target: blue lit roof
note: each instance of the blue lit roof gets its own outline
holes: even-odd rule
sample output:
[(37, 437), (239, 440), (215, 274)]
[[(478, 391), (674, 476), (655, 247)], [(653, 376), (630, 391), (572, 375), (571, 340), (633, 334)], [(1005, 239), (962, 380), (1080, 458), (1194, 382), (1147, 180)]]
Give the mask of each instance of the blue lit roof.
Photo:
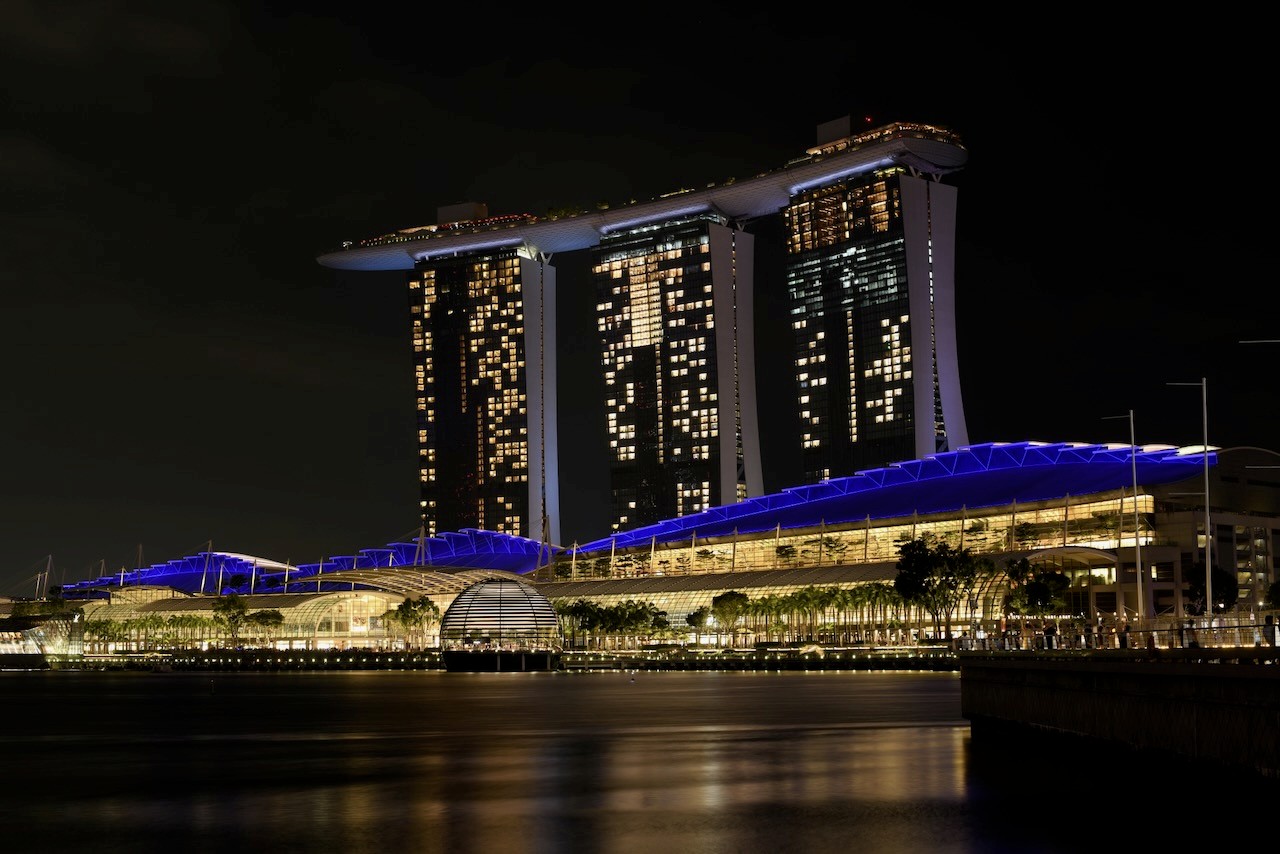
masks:
[[(975, 445), (815, 484), (797, 487), (616, 534), (578, 547), (578, 553), (688, 540), (692, 537), (723, 537), (774, 530), (832, 525), (870, 519), (899, 518), (1081, 496), (1133, 486), (1133, 456), (1130, 445), (1025, 442)], [(1162, 445), (1138, 446), (1136, 464), (1139, 484), (1148, 487), (1184, 480), (1203, 471), (1205, 460), (1202, 448), (1183, 449)], [(1209, 450), (1210, 464), (1216, 464), (1216, 454)]]
[(349, 569), (367, 569), (397, 567), (433, 567), (495, 569), (521, 574), (535, 570), (551, 547), (536, 540), (479, 529), (469, 529), (445, 533), (423, 540), (421, 555), (418, 542), (395, 542), (381, 548), (362, 549), (357, 555), (329, 557), (321, 563), (300, 565), (296, 568), (309, 574)]
[(188, 593), (234, 592), (239, 594), (284, 592), (286, 580), (290, 586), (309, 578), (308, 590), (350, 590), (350, 582), (317, 580), (346, 570), (406, 567), (430, 567), (444, 569), (493, 569), (519, 574), (530, 573), (547, 560), (551, 547), (531, 539), (477, 529), (465, 529), (424, 539), (421, 546), (416, 542), (395, 542), (381, 548), (364, 549), (353, 555), (325, 558), (322, 562), (292, 566), (265, 558), (229, 552), (203, 552), (144, 568), (125, 570), (100, 578), (63, 585), (63, 593), (70, 598), (92, 591), (126, 586), (145, 585), (170, 587)]
[[(1089, 495), (1133, 486), (1134, 460), (1130, 445), (1026, 442), (981, 444), (766, 495), (628, 531), (579, 546), (578, 553), (688, 540), (788, 529), (961, 511)], [(170, 587), (189, 593), (253, 593), (285, 592), (285, 586), (306, 580), (310, 591), (352, 590), (352, 582), (340, 579), (342, 571), (386, 568), (489, 569), (527, 575), (563, 549), (526, 538), (477, 529), (465, 529), (415, 542), (398, 542), (293, 567), (265, 558), (229, 552), (202, 552), (153, 566), (63, 585), (64, 596), (77, 599), (120, 586), (149, 585)], [(1137, 480), (1145, 488), (1173, 483), (1200, 475), (1208, 452), (1210, 466), (1218, 462), (1213, 450), (1147, 444), (1136, 449)]]

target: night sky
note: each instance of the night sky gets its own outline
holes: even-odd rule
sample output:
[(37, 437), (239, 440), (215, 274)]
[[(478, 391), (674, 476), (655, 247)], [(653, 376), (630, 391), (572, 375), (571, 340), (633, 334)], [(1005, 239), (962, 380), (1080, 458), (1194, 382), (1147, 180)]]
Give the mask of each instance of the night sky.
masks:
[[(1132, 408), (1139, 443), (1198, 444), (1203, 436), (1200, 389), (1167, 385), (1207, 378), (1210, 444), (1278, 449), (1275, 371), (1280, 345), (1238, 342), (1280, 338), (1277, 296), (1253, 186), (1266, 179), (1264, 116), (1247, 103), (1249, 34), (1216, 31), (1213, 22), (1164, 22), (1159, 39), (1140, 28), (1057, 22), (1041, 33), (1016, 22), (828, 20), (807, 11), (802, 22), (727, 5), (692, 24), (675, 15), (635, 15), (605, 26), (480, 11), (404, 12), (398, 6), (289, 4), (18, 2), (0, 4), (0, 283), (5, 381), (0, 388), (0, 595), (30, 596), (49, 562), (53, 585), (214, 549), (304, 563), (412, 538), (417, 532), (416, 448), (406, 294), (401, 273), (336, 273), (315, 260), (344, 241), (434, 222), (438, 206), (483, 201), (494, 215), (644, 198), (777, 168), (815, 142), (816, 125), (838, 118), (941, 123), (961, 133), (971, 160), (960, 175), (957, 290), (960, 369), (970, 441), (1128, 441)], [(598, 356), (591, 317), (595, 296), (561, 274), (562, 540), (584, 542), (604, 535), (604, 422), (595, 404), (573, 407), (574, 389), (587, 390)], [(784, 295), (778, 281), (757, 282), (762, 375), (788, 377)], [(783, 489), (798, 455), (782, 422), (764, 419), (766, 487)], [(1234, 60), (1200, 60), (1221, 47)]]

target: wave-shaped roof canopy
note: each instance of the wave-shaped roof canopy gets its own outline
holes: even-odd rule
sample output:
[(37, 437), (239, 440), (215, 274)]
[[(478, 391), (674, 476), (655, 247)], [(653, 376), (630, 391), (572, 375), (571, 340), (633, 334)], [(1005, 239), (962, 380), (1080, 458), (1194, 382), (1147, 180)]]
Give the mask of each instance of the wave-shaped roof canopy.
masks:
[(348, 574), (343, 581), (326, 581), (323, 577), (349, 571), (399, 568), (430, 569), (436, 573), (463, 570), (494, 570), (522, 575), (533, 571), (550, 557), (551, 547), (536, 540), (478, 529), (466, 529), (412, 542), (394, 542), (382, 548), (364, 549), (354, 555), (330, 557), (316, 563), (293, 566), (268, 559), (237, 553), (206, 551), (144, 568), (124, 570), (109, 576), (63, 585), (63, 594), (74, 597), (78, 593), (124, 586), (145, 585), (165, 586), (191, 594), (297, 592), (304, 588), (314, 591), (350, 590), (354, 576)]
[[(1024, 442), (975, 445), (750, 499), (627, 531), (576, 547), (579, 553), (689, 540), (797, 528), (981, 509), (1095, 494), (1132, 486), (1135, 470), (1140, 485), (1149, 488), (1199, 476), (1207, 461), (1215, 466), (1218, 458), (1211, 448), (1154, 445)], [(246, 554), (208, 551), (164, 563), (62, 586), (64, 595), (74, 598), (126, 585), (158, 585), (190, 593), (257, 593), (346, 590), (373, 587), (398, 590), (387, 578), (398, 569), (429, 572), (441, 590), (443, 582), (435, 576), (466, 571), (487, 571), (525, 575), (567, 550), (527, 538), (478, 529), (465, 529), (411, 542), (398, 542), (297, 567)]]
[(1131, 445), (1025, 442), (975, 445), (815, 484), (796, 487), (624, 532), (577, 547), (580, 553), (709, 537), (740, 535), (785, 529), (950, 512), (1080, 496), (1132, 486), (1134, 458), (1139, 484), (1148, 487), (1180, 481), (1203, 471), (1206, 451), (1215, 465), (1217, 455), (1198, 447), (1181, 449), (1165, 445), (1138, 446), (1134, 455)]

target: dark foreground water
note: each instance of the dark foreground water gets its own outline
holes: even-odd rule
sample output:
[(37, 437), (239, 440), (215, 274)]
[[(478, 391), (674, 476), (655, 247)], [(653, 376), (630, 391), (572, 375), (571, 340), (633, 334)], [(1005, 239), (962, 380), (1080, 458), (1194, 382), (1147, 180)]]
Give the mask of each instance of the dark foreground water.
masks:
[(0, 850), (11, 852), (459, 852), (570, 852), (690, 854), (697, 852), (1127, 852), (1244, 843), (1270, 828), (1277, 788), (1248, 780), (1151, 765), (1124, 753), (974, 743), (960, 711), (959, 674), (904, 672), (463, 674), (377, 671), (256, 674), (1, 672)]

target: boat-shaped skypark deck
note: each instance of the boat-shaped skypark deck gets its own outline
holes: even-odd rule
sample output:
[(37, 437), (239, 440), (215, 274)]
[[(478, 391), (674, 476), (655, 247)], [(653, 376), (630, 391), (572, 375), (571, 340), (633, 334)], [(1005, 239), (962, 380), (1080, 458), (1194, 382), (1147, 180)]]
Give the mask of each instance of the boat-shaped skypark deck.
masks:
[(493, 217), (477, 223), (421, 226), (350, 244), (316, 259), (323, 267), (351, 271), (412, 270), (416, 261), (433, 257), (523, 245), (535, 256), (585, 249), (597, 245), (604, 235), (653, 223), (714, 211), (735, 222), (779, 212), (800, 192), (880, 168), (899, 165), (925, 174), (940, 175), (961, 169), (969, 156), (955, 133), (925, 124), (896, 123), (817, 146), (784, 166), (749, 179), (729, 181), (698, 190), (680, 190), (649, 201), (631, 203), (619, 207), (544, 218), (527, 215)]

